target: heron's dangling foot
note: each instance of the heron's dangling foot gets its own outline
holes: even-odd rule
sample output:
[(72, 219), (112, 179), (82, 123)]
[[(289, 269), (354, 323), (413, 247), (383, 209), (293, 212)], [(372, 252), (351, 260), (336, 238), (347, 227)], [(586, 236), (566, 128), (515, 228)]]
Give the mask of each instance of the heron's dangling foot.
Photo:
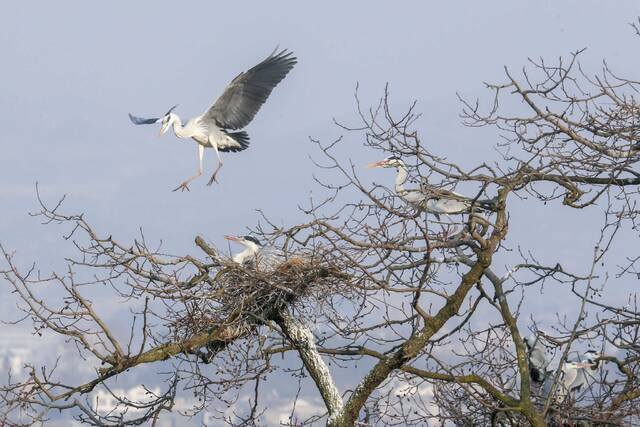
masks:
[(179, 190), (182, 191), (188, 190), (186, 191), (190, 191), (188, 185), (190, 181), (191, 180), (186, 180), (188, 181), (183, 182), (176, 188), (171, 191), (175, 192)]
[(212, 185), (214, 181), (217, 183), (218, 183), (217, 178), (218, 173), (222, 166), (222, 165), (221, 161), (211, 177), (207, 184), (208, 186)]
[(196, 174), (183, 182), (176, 188), (173, 190), (174, 192), (179, 190), (182, 191), (186, 191), (184, 190), (190, 191), (190, 189), (188, 186), (189, 183), (202, 175), (202, 169), (200, 166), (200, 168)]

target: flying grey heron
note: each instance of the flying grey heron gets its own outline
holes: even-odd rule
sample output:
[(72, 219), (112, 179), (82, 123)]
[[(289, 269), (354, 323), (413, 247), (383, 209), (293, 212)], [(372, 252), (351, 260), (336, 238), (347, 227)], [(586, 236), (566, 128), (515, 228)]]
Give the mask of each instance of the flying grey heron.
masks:
[(531, 380), (539, 384), (543, 383), (545, 379), (549, 362), (546, 357), (546, 349), (544, 345), (537, 336), (532, 335), (525, 337), (524, 341), (528, 351), (528, 356)]
[(481, 210), (485, 210), (492, 211), (496, 210), (496, 205), (495, 200), (474, 200), (454, 192), (443, 189), (432, 187), (420, 189), (405, 189), (404, 185), (408, 178), (408, 172), (404, 161), (395, 156), (390, 156), (380, 161), (368, 164), (367, 168), (395, 168), (397, 172), (395, 180), (395, 191), (397, 195), (410, 205), (416, 208), (436, 215), (445, 214), (462, 214), (472, 212), (474, 208)]
[(273, 248), (264, 246), (258, 239), (253, 236), (248, 235), (244, 236), (235, 236), (225, 235), (224, 239), (238, 243), (244, 246), (244, 250), (232, 256), (232, 261), (246, 268), (254, 269), (262, 271), (268, 271), (273, 269), (284, 260), (279, 253)]
[(218, 165), (207, 185), (217, 181), (216, 177), (223, 164), (219, 152), (236, 152), (245, 150), (250, 144), (248, 132), (240, 130), (251, 122), (274, 88), (284, 78), (297, 62), (297, 58), (285, 49), (279, 52), (275, 51), (264, 60), (246, 72), (242, 72), (230, 82), (222, 94), (205, 113), (189, 120), (183, 125), (180, 117), (172, 112), (177, 106), (172, 107), (162, 118), (141, 118), (129, 114), (130, 120), (137, 125), (161, 123), (160, 136), (172, 127), (175, 135), (180, 138), (193, 138), (198, 144), (198, 154), (199, 160), (197, 173), (183, 182), (174, 190), (189, 190), (188, 184), (203, 174), (203, 157), (205, 148), (213, 148), (218, 158)]

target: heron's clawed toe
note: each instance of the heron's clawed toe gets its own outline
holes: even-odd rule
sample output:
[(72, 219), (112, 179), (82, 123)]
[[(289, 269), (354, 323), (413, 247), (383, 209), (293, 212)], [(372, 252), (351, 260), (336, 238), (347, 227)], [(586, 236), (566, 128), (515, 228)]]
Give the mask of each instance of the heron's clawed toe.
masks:
[(211, 186), (213, 183), (214, 182), (218, 183), (217, 178), (217, 172), (213, 174), (207, 184), (209, 186)]
[(182, 191), (190, 191), (189, 187), (188, 186), (188, 181), (182, 183), (176, 188), (171, 191), (175, 192), (179, 190)]

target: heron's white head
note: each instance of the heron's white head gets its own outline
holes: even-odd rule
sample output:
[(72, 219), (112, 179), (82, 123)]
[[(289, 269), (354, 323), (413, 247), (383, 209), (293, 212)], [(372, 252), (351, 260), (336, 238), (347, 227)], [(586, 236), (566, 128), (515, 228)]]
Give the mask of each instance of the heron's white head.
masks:
[(596, 350), (589, 350), (584, 353), (582, 362), (586, 364), (587, 366), (593, 370), (596, 370), (599, 366), (600, 362), (599, 358), (603, 356), (603, 354), (595, 351)]
[(227, 240), (239, 243), (249, 249), (254, 251), (258, 251), (262, 246), (260, 241), (254, 237), (249, 235), (243, 236), (234, 236), (226, 235), (223, 237)]
[(366, 166), (368, 168), (392, 168), (405, 167), (404, 163), (399, 157), (395, 156), (390, 156), (380, 161), (371, 163)]
[(161, 123), (161, 128), (158, 136), (162, 136), (169, 128), (169, 127), (173, 125), (173, 123), (179, 120), (178, 116), (172, 113), (172, 112), (178, 105), (176, 104), (168, 110), (166, 114), (163, 117)]
[(245, 248), (242, 252), (235, 254), (232, 259), (235, 262), (239, 264), (243, 264), (245, 260), (252, 258), (258, 254), (262, 246), (259, 240), (252, 236), (233, 236), (225, 235), (224, 238), (230, 241), (236, 242), (244, 246)]
[(524, 338), (524, 342), (528, 349), (531, 350), (535, 345), (537, 341), (537, 337), (533, 335), (530, 335)]

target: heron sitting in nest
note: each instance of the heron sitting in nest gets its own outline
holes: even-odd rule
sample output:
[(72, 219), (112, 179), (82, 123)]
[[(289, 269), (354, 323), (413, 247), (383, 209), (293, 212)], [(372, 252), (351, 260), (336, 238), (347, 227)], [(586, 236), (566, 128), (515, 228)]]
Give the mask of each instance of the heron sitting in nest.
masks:
[(281, 251), (271, 246), (265, 246), (255, 237), (250, 235), (240, 236), (235, 236), (225, 235), (224, 239), (238, 243), (244, 246), (244, 250), (233, 255), (232, 260), (235, 263), (245, 268), (265, 272), (276, 270), (282, 272), (295, 266), (306, 264), (309, 261), (303, 257), (298, 256), (290, 257), (285, 257)]

